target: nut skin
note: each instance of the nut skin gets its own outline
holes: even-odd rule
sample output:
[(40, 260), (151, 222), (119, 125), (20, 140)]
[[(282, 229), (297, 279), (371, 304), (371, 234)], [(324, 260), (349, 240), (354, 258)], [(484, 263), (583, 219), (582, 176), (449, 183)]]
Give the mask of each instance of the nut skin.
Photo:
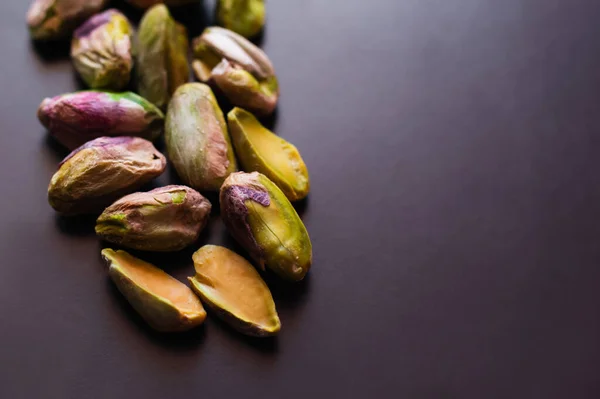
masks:
[(91, 16), (99, 12), (107, 6), (109, 0), (34, 0), (31, 4), (26, 16), (27, 22), (31, 37), (35, 40), (45, 41), (52, 40), (57, 40), (66, 38), (84, 21)]
[(140, 192), (127, 195), (106, 208), (97, 220), (95, 229), (98, 236), (107, 241), (126, 247), (140, 250), (165, 252), (181, 250), (196, 241), (201, 231), (206, 225), (211, 209), (211, 205), (209, 201), (196, 191), (188, 187), (172, 185), (158, 188), (148, 192)]
[(257, 172), (248, 173), (238, 172), (230, 175), (224, 183), (220, 192), (220, 204), (222, 217), (230, 233), (249, 253), (263, 271), (266, 266), (282, 278), (291, 281), (301, 281), (312, 266), (312, 246), (305, 227), (292, 205), (279, 188), (265, 176)]
[(188, 185), (198, 190), (218, 191), (224, 181), (229, 175), (237, 170), (237, 165), (232, 146), (223, 114), (210, 87), (201, 83), (189, 83), (179, 87), (171, 100), (166, 117), (165, 130), (165, 142), (169, 158), (183, 182)]
[(111, 9), (102, 13), (94, 15), (75, 31), (71, 45), (71, 56), (75, 68), (87, 85), (95, 89), (120, 90), (128, 84), (133, 65), (132, 48), (132, 40), (133, 28), (125, 16), (117, 10)]
[(197, 3), (202, 0), (124, 0), (128, 3), (134, 6), (139, 8), (146, 9), (158, 4), (162, 3), (168, 6), (180, 6), (188, 4)]
[(155, 106), (143, 98), (131, 92), (115, 93), (96, 91), (81, 91), (44, 99), (38, 108), (37, 115), (42, 124), (56, 140), (66, 147), (72, 150), (95, 138), (106, 136), (132, 136), (141, 137), (153, 141), (163, 132), (164, 114)]
[(193, 258), (196, 274), (188, 279), (194, 292), (199, 296), (204, 304), (220, 318), (236, 330), (247, 335), (257, 337), (267, 337), (276, 335), (281, 330), (281, 325), (270, 290), (254, 267), (242, 257), (226, 248), (212, 245), (205, 245), (193, 254)]
[(137, 67), (138, 93), (163, 110), (166, 109), (172, 95), (178, 87), (189, 81), (189, 67), (187, 58), (188, 44), (186, 29), (172, 18), (167, 7), (163, 4), (158, 4), (147, 10), (140, 23), (137, 44)]
[(232, 104), (246, 109), (258, 115), (267, 115), (273, 112), (276, 107), (279, 95), (279, 86), (272, 63), (263, 51), (242, 36), (230, 30), (218, 27), (207, 27), (200, 36), (193, 41), (194, 60), (192, 66), (196, 76), (200, 81), (214, 84), (219, 88)]
[(102, 137), (88, 142), (68, 155), (61, 163), (58, 170), (53, 176), (48, 188), (48, 200), (51, 206), (58, 212), (67, 216), (91, 213), (100, 213), (107, 206), (124, 195), (134, 191), (154, 178), (162, 174), (166, 166), (166, 159), (150, 142), (144, 139), (135, 137)]
[(265, 175), (279, 187), (290, 201), (296, 201), (305, 198), (310, 190), (308, 170), (297, 148), (290, 143), (266, 129), (251, 113), (239, 108), (235, 108), (228, 113), (228, 125), (231, 138), (242, 169), (248, 172), (256, 171)]
[(264, 26), (265, 22), (265, 4), (264, 0), (217, 0), (217, 6), (216, 13), (218, 24), (243, 36), (249, 38), (255, 36), (260, 33)]
[[(160, 332), (180, 332), (189, 330), (202, 324), (206, 318), (206, 312), (198, 299), (188, 287), (155, 266), (139, 259), (122, 250), (115, 251), (109, 248), (102, 250), (101, 254), (108, 266), (108, 274), (118, 289), (132, 306), (152, 328)], [(154, 286), (145, 283), (141, 277), (149, 276), (163, 286), (168, 285), (169, 291), (166, 295)], [(183, 298), (185, 302), (183, 306), (175, 301)]]

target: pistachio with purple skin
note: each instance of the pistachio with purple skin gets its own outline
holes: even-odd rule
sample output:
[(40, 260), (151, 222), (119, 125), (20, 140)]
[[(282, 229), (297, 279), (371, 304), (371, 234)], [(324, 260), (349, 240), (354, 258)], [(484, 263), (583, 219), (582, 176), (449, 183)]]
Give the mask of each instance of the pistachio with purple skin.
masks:
[(217, 191), (230, 173), (237, 171), (237, 165), (232, 146), (223, 114), (210, 87), (201, 83), (188, 83), (178, 88), (170, 102), (165, 125), (165, 142), (169, 158), (181, 179), (195, 189)]
[(132, 50), (132, 41), (133, 29), (128, 20), (123, 14), (116, 10), (112, 9), (96, 15), (89, 19), (75, 31), (71, 45), (71, 55), (75, 68), (90, 88), (120, 90), (128, 84), (133, 65)]
[(44, 99), (39, 108), (37, 114), (39, 120), (52, 136), (69, 149), (74, 149), (92, 139), (104, 136), (132, 136), (141, 137), (153, 141), (162, 133), (164, 125), (164, 115), (158, 108), (143, 98), (132, 92), (116, 93), (96, 91), (81, 91)]
[(312, 261), (312, 246), (307, 230), (292, 205), (280, 189), (265, 176), (257, 172), (249, 173), (240, 172), (231, 174), (224, 183), (220, 192), (221, 215), (230, 233), (249, 253), (261, 269), (268, 268), (284, 279), (292, 281), (298, 281), (302, 280), (310, 268)]
[(91, 16), (105, 8), (109, 0), (34, 0), (29, 9), (27, 15), (27, 22), (30, 33), (33, 39), (38, 40), (55, 40), (67, 37), (84, 21)]
[(149, 9), (144, 15), (140, 23), (137, 44), (137, 61), (138, 93), (165, 111), (172, 95), (178, 87), (189, 81), (189, 67), (187, 58), (188, 46), (188, 41), (185, 27), (175, 22), (165, 4), (158, 4)]
[(208, 27), (193, 43), (194, 60), (192, 66), (197, 77), (200, 81), (213, 83), (220, 89), (233, 105), (240, 107), (259, 115), (266, 115), (274, 112), (279, 96), (279, 86), (272, 63), (263, 51), (242, 36), (230, 30), (218, 27)]
[(199, 193), (190, 187), (172, 185), (158, 188), (148, 192), (139, 192), (128, 195), (120, 199), (105, 209), (98, 219), (95, 230), (98, 236), (107, 241), (130, 248), (149, 251), (176, 251), (182, 249), (196, 241), (201, 231), (206, 225), (211, 209), (211, 203)]
[(68, 155), (61, 163), (58, 170), (53, 176), (48, 188), (48, 199), (50, 204), (56, 211), (65, 215), (73, 215), (91, 213), (100, 213), (105, 207), (124, 195), (134, 191), (144, 184), (163, 173), (166, 166), (166, 159), (150, 142), (144, 139), (135, 137), (101, 137), (85, 144)]
[(264, 0), (218, 0), (217, 3), (216, 13), (218, 24), (245, 37), (252, 37), (257, 35), (263, 28), (265, 21), (265, 4)]
[(201, 0), (125, 0), (126, 2), (131, 4), (136, 7), (141, 8), (148, 8), (153, 6), (157, 4), (163, 3), (168, 6), (180, 6), (193, 3), (197, 3)]

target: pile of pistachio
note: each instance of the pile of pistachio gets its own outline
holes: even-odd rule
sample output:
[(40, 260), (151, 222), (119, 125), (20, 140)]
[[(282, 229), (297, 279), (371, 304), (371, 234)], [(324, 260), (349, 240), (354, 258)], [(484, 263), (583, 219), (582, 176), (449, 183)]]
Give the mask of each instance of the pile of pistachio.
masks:
[[(290, 201), (305, 199), (309, 191), (309, 175), (297, 148), (264, 127), (255, 115), (264, 116), (274, 112), (280, 91), (273, 66), (266, 54), (247, 39), (263, 29), (265, 10), (263, 0), (218, 0), (217, 19), (221, 27), (209, 27), (192, 42), (193, 71), (200, 82), (189, 83), (188, 44), (186, 29), (172, 18), (168, 8), (195, 0), (129, 0), (133, 5), (147, 9), (136, 31), (126, 17), (116, 9), (105, 10), (107, 0), (35, 0), (26, 16), (33, 39), (42, 41), (71, 38), (71, 56), (75, 69), (91, 90), (64, 94), (43, 100), (36, 115), (54, 138), (72, 151), (60, 164), (48, 187), (48, 202), (59, 213), (66, 216), (98, 214), (95, 230), (99, 238), (121, 247), (144, 251), (178, 251), (195, 243), (210, 216), (211, 204), (199, 191), (219, 191), (220, 213), (230, 234), (238, 241), (261, 271), (267, 268), (289, 282), (302, 280), (312, 264), (312, 248), (308, 233)], [(191, 289), (162, 270), (122, 250), (102, 249), (109, 275), (125, 298), (150, 326), (162, 332), (185, 331), (202, 324), (206, 316), (203, 305), (240, 332), (254, 336), (271, 336), (280, 331), (280, 322), (270, 290), (252, 264), (229, 249), (206, 244), (192, 255), (195, 273), (189, 280)], [(135, 192), (164, 172), (168, 159), (185, 185), (171, 185), (146, 192)], [(212, 90), (218, 90), (234, 107), (225, 117)], [(152, 143), (164, 135), (166, 158)], [(137, 93), (120, 91), (129, 85), (135, 86)]]

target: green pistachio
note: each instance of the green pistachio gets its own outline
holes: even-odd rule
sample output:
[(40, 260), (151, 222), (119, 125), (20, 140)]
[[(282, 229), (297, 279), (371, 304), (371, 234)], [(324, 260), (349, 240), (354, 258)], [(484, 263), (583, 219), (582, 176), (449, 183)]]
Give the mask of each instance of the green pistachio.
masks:
[(103, 249), (101, 253), (108, 266), (108, 274), (119, 290), (132, 306), (151, 327), (161, 332), (177, 332), (189, 330), (203, 323), (206, 317), (206, 313), (201, 303), (191, 290), (187, 286), (155, 266), (139, 259), (122, 250)]
[(245, 37), (252, 37), (258, 34), (263, 28), (265, 21), (265, 4), (264, 0), (217, 0), (217, 20), (220, 25), (237, 33)]
[(222, 91), (232, 104), (248, 110), (256, 114), (263, 115), (272, 113), (276, 106), (279, 95), (279, 87), (273, 66), (265, 53), (249, 41), (240, 35), (227, 29), (216, 27), (209, 27), (193, 42), (194, 60), (192, 65), (195, 73), (199, 80), (203, 82), (213, 82)]
[(120, 90), (128, 84), (133, 65), (132, 52), (132, 39), (133, 29), (125, 16), (117, 10), (111, 9), (90, 18), (74, 32), (71, 48), (71, 55), (75, 68), (83, 79), (90, 87), (100, 89)]
[(106, 208), (97, 220), (96, 232), (103, 240), (134, 249), (152, 251), (176, 251), (182, 249), (196, 241), (201, 231), (207, 223), (211, 208), (210, 202), (197, 192), (186, 186), (176, 186), (172, 185), (158, 188), (148, 192), (140, 192), (127, 195)]
[(312, 261), (312, 246), (305, 227), (292, 205), (280, 189), (265, 176), (257, 172), (249, 173), (240, 172), (231, 174), (224, 183), (220, 192), (221, 215), (229, 231), (238, 242), (247, 250), (258, 265), (263, 269), (267, 267), (284, 279), (295, 281), (302, 280), (310, 268)]
[(279, 187), (291, 202), (305, 198), (308, 194), (310, 189), (308, 172), (305, 164), (295, 146), (265, 128), (251, 113), (239, 108), (234, 108), (228, 115), (228, 125), (233, 144), (242, 169), (248, 172), (256, 171), (265, 175)]
[(238, 169), (223, 114), (210, 87), (200, 83), (189, 83), (179, 87), (173, 96), (168, 109), (165, 127), (165, 141), (168, 155), (178, 174), (185, 184), (199, 190), (218, 190), (225, 179), (230, 174)]
[(158, 4), (149, 9), (145, 14), (140, 23), (138, 36), (137, 49), (138, 93), (165, 111), (172, 95), (178, 87), (189, 80), (189, 69), (187, 57), (188, 42), (185, 28), (173, 20), (165, 4)]
[(195, 268), (195, 276), (189, 278), (192, 288), (200, 297), (204, 303), (222, 319), (240, 332), (248, 335), (261, 337), (274, 335), (279, 332), (281, 325), (270, 290), (254, 267), (242, 257), (226, 248), (207, 244), (192, 255)]

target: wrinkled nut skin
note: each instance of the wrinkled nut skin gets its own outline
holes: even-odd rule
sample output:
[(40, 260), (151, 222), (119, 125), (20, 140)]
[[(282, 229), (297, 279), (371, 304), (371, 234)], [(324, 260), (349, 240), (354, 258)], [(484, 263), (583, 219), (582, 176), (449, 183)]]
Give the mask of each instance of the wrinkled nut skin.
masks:
[(171, 185), (155, 189), (151, 191), (134, 193), (120, 199), (105, 209), (97, 220), (95, 229), (98, 236), (107, 241), (126, 247), (140, 250), (165, 252), (180, 250), (196, 241), (201, 231), (206, 225), (211, 209), (211, 203), (199, 193), (191, 188), (184, 186)]
[(242, 36), (227, 29), (216, 27), (208, 27), (193, 43), (194, 60), (192, 66), (196, 76), (200, 81), (212, 83), (218, 87), (233, 105), (241, 107), (259, 115), (267, 115), (273, 112), (276, 107), (279, 95), (279, 86), (272, 63), (263, 51)]
[(76, 70), (89, 87), (96, 89), (120, 90), (128, 84), (133, 65), (132, 50), (132, 41), (133, 29), (127, 18), (117, 10), (111, 9), (93, 16), (89, 19), (75, 31), (71, 45), (71, 56)]
[(144, 9), (149, 8), (155, 5), (160, 4), (164, 4), (168, 6), (180, 6), (188, 4), (197, 3), (202, 0), (124, 0), (128, 3), (136, 7)]
[(243, 36), (249, 38), (257, 35), (263, 28), (265, 21), (265, 4), (264, 0), (218, 0), (216, 12), (218, 24)]
[(100, 213), (107, 206), (124, 195), (132, 192), (162, 174), (166, 166), (166, 159), (149, 141), (135, 137), (101, 137), (85, 144), (68, 155), (61, 163), (57, 172), (53, 175), (48, 188), (48, 200), (51, 206), (58, 212), (66, 216), (91, 213)]
[(198, 190), (218, 191), (224, 181), (229, 175), (237, 170), (237, 164), (223, 114), (210, 87), (201, 83), (189, 83), (179, 87), (172, 99), (168, 109), (165, 126), (165, 142), (169, 158), (183, 182), (188, 185)]
[(187, 56), (188, 48), (188, 41), (185, 28), (173, 20), (165, 4), (158, 4), (149, 9), (144, 15), (140, 23), (137, 44), (137, 69), (138, 93), (164, 111), (168, 104), (172, 95), (178, 87), (189, 81), (189, 68)]
[[(108, 267), (108, 275), (121, 293), (144, 320), (154, 329), (160, 332), (180, 332), (187, 331), (202, 324), (206, 318), (206, 313), (200, 302), (195, 298), (193, 293), (187, 293), (189, 288), (153, 265), (136, 258), (122, 250), (115, 251), (109, 248), (102, 250), (101, 254)], [(176, 287), (179, 294), (188, 295), (189, 299), (196, 299), (197, 303), (192, 303), (195, 310), (184, 312), (166, 298), (159, 298), (139, 284), (127, 273), (127, 269), (123, 263), (134, 262), (148, 271), (161, 275), (163, 281), (168, 280), (171, 285)]]
[[(235, 108), (228, 113), (228, 126), (233, 145), (242, 169), (248, 172), (256, 171), (262, 173), (278, 186), (290, 201), (296, 201), (305, 198), (310, 190), (310, 182), (307, 168), (297, 148), (290, 143), (266, 129), (251, 113), (239, 108)], [(262, 143), (268, 142), (273, 144), (267, 150), (261, 149), (271, 153), (262, 153), (255, 145), (255, 141)], [(252, 137), (251, 131), (255, 133), (259, 137)]]
[(68, 37), (81, 23), (94, 14), (99, 12), (108, 5), (109, 0), (34, 0), (29, 9), (26, 17), (29, 30), (33, 39), (38, 40), (56, 40)]
[(44, 99), (38, 109), (37, 116), (43, 126), (47, 128), (50, 134), (63, 145), (72, 150), (95, 138), (106, 136), (133, 136), (140, 137), (153, 141), (162, 133), (164, 126), (164, 115), (158, 108), (143, 98), (131, 92), (115, 93), (96, 91), (82, 91)]
[[(194, 292), (201, 298), (203, 303), (220, 318), (236, 330), (246, 335), (257, 337), (267, 337), (277, 335), (281, 328), (281, 325), (270, 290), (254, 267), (241, 256), (226, 248), (212, 245), (205, 245), (193, 254), (192, 258), (194, 263), (196, 274), (188, 279)], [(221, 290), (235, 291), (236, 300), (249, 304), (254, 312), (261, 313), (260, 316), (251, 317), (240, 309), (228, 308), (235, 305), (225, 302), (219, 292)], [(222, 275), (215, 277), (215, 272)], [(242, 284), (236, 287), (236, 283)]]
[(299, 281), (303, 279), (310, 268), (312, 263), (312, 245), (305, 227), (292, 205), (279, 188), (265, 176), (257, 172), (250, 173), (238, 172), (230, 175), (223, 184), (220, 193), (220, 204), (222, 217), (230, 233), (250, 254), (255, 261), (264, 271), (265, 265), (282, 278), (291, 281)]

